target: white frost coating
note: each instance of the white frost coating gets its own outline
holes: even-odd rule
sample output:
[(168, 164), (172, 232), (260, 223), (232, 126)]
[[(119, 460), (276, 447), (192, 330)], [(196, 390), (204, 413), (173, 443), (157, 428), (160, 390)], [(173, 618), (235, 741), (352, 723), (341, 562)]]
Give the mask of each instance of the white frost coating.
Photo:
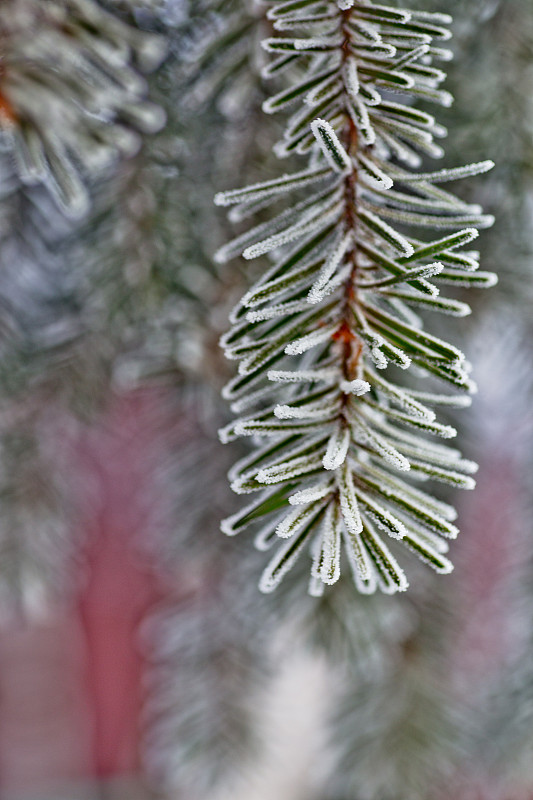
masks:
[(454, 102), (454, 97), (451, 93), (447, 92), (439, 92), (441, 105), (446, 108), (451, 107)]
[[(395, 71), (389, 70), (388, 74), (398, 80), (398, 79), (402, 81), (402, 88), (406, 89), (410, 89), (415, 87), (415, 80), (404, 72), (399, 71)], [(379, 79), (386, 83), (385, 79)], [(431, 85), (428, 81), (427, 85)]]
[(448, 539), (455, 539), (458, 534), (458, 529), (451, 522), (444, 518), (430, 501), (426, 502), (422, 493), (415, 494), (415, 490), (407, 484), (395, 484), (387, 479), (375, 481), (366, 473), (372, 474), (367, 463), (362, 480), (365, 484), (368, 480), (372, 491), (379, 491), (385, 502), (394, 506), (396, 516), (400, 518), (407, 518), (409, 528), (416, 524), (424, 533), (430, 531), (439, 537), (444, 537)]
[(320, 578), (318, 578), (311, 574), (309, 581), (308, 588), (308, 592), (309, 596), (317, 598), (323, 596), (325, 589), (325, 585)]
[(370, 353), (375, 365), (378, 369), (386, 369), (388, 365), (388, 362), (386, 358), (380, 348), (384, 341), (380, 344), (377, 342), (373, 342), (369, 345), (370, 349)]
[(357, 70), (357, 62), (355, 58), (349, 55), (342, 68), (342, 75), (345, 88), (349, 96), (353, 99), (359, 94), (360, 86)]
[(456, 408), (469, 408), (472, 404), (472, 397), (468, 395), (446, 395), (409, 390), (409, 393), (415, 398), (421, 401), (436, 405), (449, 406)]
[(382, 436), (373, 431), (368, 424), (359, 417), (356, 418), (352, 417), (354, 430), (360, 441), (367, 444), (390, 465), (401, 471), (410, 471), (410, 463), (395, 447)]
[(374, 334), (364, 330), (361, 334), (366, 347), (369, 351), (372, 359), (375, 365), (378, 369), (385, 369), (388, 365), (388, 361), (380, 348), (386, 344), (384, 339), (378, 334)]
[(330, 493), (332, 488), (331, 481), (315, 485), (299, 491), (295, 493), (288, 498), (290, 504), (295, 506), (306, 505), (310, 503), (323, 498)]
[(420, 461), (414, 459), (411, 461), (413, 474), (416, 475), (426, 476), (435, 480), (460, 488), (467, 490), (473, 490), (477, 484), (474, 479), (461, 473), (455, 471), (451, 469), (447, 469), (436, 466), (432, 462)]
[(308, 308), (308, 303), (302, 300), (268, 307), (258, 310), (247, 311), (246, 318), (249, 322), (259, 322), (304, 311)]
[(363, 594), (371, 594), (375, 592), (377, 586), (375, 574), (375, 570), (372, 564), (359, 534), (352, 534), (345, 530), (341, 533), (344, 540), (346, 552), (352, 573), (354, 581), (359, 592)]
[(254, 539), (254, 547), (261, 552), (267, 552), (278, 540), (275, 534), (276, 523), (270, 523), (272, 524), (263, 526), (257, 533)]
[(338, 41), (321, 37), (308, 37), (310, 38), (292, 39), (295, 49), (300, 51), (311, 50), (331, 49), (333, 45), (337, 44)]
[(216, 252), (217, 258), (227, 260), (241, 254), (245, 249), (274, 235), (282, 233), (292, 227), (306, 224), (332, 208), (338, 200), (342, 199), (342, 188), (331, 186), (318, 190), (312, 190), (304, 200), (286, 209), (272, 218), (259, 224), (233, 239)]
[(376, 143), (376, 134), (372, 126), (365, 103), (361, 100), (359, 96), (351, 98), (352, 102), (348, 106), (348, 110), (353, 121), (357, 127), (366, 145), (370, 146)]
[(267, 498), (267, 494), (263, 492), (259, 500), (254, 501), (233, 515), (221, 521), (220, 526), (222, 532), (229, 536), (234, 536), (240, 533), (251, 521), (247, 523), (243, 522), (249, 514), (257, 509)]
[(350, 443), (350, 433), (349, 429), (343, 422), (339, 420), (328, 442), (325, 454), (322, 461), (323, 465), (326, 470), (335, 470), (341, 467), (345, 462)]
[(235, 530), (233, 526), (236, 520), (242, 518), (242, 512), (239, 513), (227, 518), (222, 520), (220, 524), (220, 528), (223, 533), (229, 536), (233, 536), (237, 535), (240, 531)]
[[(260, 278), (244, 296), (236, 309), (241, 306), (248, 307), (256, 305), (271, 298), (271, 292), (276, 289), (280, 292), (295, 284), (302, 271), (318, 262), (329, 250), (329, 238), (325, 237), (301, 257), (297, 258), (292, 269), (281, 274), (279, 270), (280, 262), (273, 263), (272, 267), (263, 273)], [(297, 254), (301, 247), (300, 243), (295, 245), (282, 259), (281, 264), (285, 262), (286, 258)], [(237, 320), (233, 317), (232, 322)]]
[(434, 58), (447, 62), (452, 61), (454, 56), (453, 51), (447, 48), (433, 47), (432, 49)]
[(342, 174), (348, 173), (353, 169), (352, 162), (348, 154), (338, 138), (330, 123), (322, 119), (318, 118), (311, 122), (311, 129), (328, 163), (334, 171)]
[(365, 182), (372, 187), (382, 190), (387, 190), (393, 187), (393, 180), (372, 161), (361, 152), (358, 156), (358, 160), (361, 176), (364, 177)]
[(441, 552), (448, 552), (449, 546), (445, 539), (453, 540), (457, 538), (459, 530), (456, 526), (434, 513), (429, 512), (429, 516), (431, 520), (424, 518), (424, 514), (428, 515), (426, 507), (422, 506), (411, 499), (409, 501), (416, 509), (416, 516), (411, 511), (405, 512), (409, 518), (409, 530), (415, 529), (422, 535), (428, 537)]
[(394, 9), (389, 6), (381, 5), (372, 2), (370, 3), (363, 3), (359, 11), (360, 14), (385, 24), (391, 21), (406, 23), (410, 21), (412, 15), (411, 11), (403, 9)]
[(464, 363), (465, 355), (454, 346), (433, 335), (417, 326), (402, 322), (395, 316), (379, 308), (370, 302), (364, 304), (365, 311), (371, 322), (375, 320), (388, 331), (397, 331), (409, 341), (415, 341), (422, 355), (426, 354), (431, 357), (435, 356), (440, 360), (448, 361), (456, 367)]
[(241, 477), (231, 482), (230, 487), (235, 494), (250, 494), (253, 490), (249, 488), (244, 485), (247, 479), (248, 478)]
[(330, 418), (337, 405), (333, 403), (322, 402), (322, 404), (308, 404), (301, 406), (290, 406), (286, 404), (279, 404), (274, 409), (274, 413), (277, 418), (281, 420), (294, 419), (300, 419), (325, 420)]
[[(449, 505), (437, 500), (426, 493), (408, 484), (373, 465), (366, 462), (365, 467), (365, 478), (376, 476), (386, 498), (398, 498), (401, 502), (406, 501), (410, 505), (414, 505), (423, 515), (427, 515), (436, 521), (436, 525), (432, 524), (431, 529), (440, 536), (452, 539), (457, 537), (458, 529), (452, 524), (457, 518), (457, 510)], [(422, 523), (427, 530), (428, 521)], [(409, 517), (412, 525), (413, 517)]]
[(383, 42), (382, 38), (375, 26), (367, 22), (360, 19), (356, 19), (352, 17), (349, 21), (349, 27), (353, 30), (356, 35), (356, 39), (361, 39), (363, 43), (370, 43), (374, 45), (381, 45)]
[[(420, 268), (420, 272), (417, 277), (425, 278), (434, 277), (440, 274), (444, 269), (444, 265), (439, 262), (435, 262)], [(409, 279), (412, 277), (416, 277), (416, 272), (413, 268), (413, 270), (409, 270), (406, 274)], [(438, 295), (438, 289), (437, 292)]]
[(309, 107), (317, 106), (328, 98), (338, 94), (341, 87), (337, 74), (321, 82), (308, 92), (304, 99), (304, 103)]
[(263, 593), (270, 593), (275, 590), (283, 578), (292, 567), (297, 560), (306, 544), (305, 536), (295, 547), (292, 541), (290, 540), (280, 547), (262, 574), (259, 584), (259, 590)]
[(234, 437), (233, 435), (234, 431), (234, 423), (229, 423), (228, 425), (218, 430), (218, 435), (219, 441), (223, 444), (227, 444), (232, 441), (233, 441)]
[(321, 505), (325, 504), (324, 500), (315, 502), (304, 508), (297, 508), (289, 512), (279, 524), (276, 529), (276, 533), (279, 538), (289, 538), (302, 529), (305, 524), (317, 513)]
[(337, 504), (330, 504), (327, 510), (322, 525), (321, 534), (320, 573), (315, 577), (319, 577), (324, 584), (333, 585), (340, 577), (341, 537), (342, 526)]
[(456, 286), (460, 286), (484, 288), (490, 288), (494, 286), (498, 283), (498, 276), (494, 273), (483, 271), (478, 271), (475, 275), (469, 274), (465, 274), (460, 270), (451, 269), (444, 271), (440, 279), (442, 282)]
[(353, 231), (349, 231), (342, 238), (322, 267), (316, 280), (310, 290), (308, 296), (308, 302), (314, 304), (323, 299), (323, 290), (341, 264), (346, 254), (352, 246), (354, 241)]
[(375, 411), (367, 407), (365, 411), (369, 412), (367, 415), (380, 429), (401, 443), (401, 447), (406, 453), (414, 456), (417, 452), (426, 454), (431, 456), (431, 459), (444, 459), (444, 461), (438, 461), (438, 463), (461, 464), (461, 468), (466, 467), (466, 471), (474, 471), (475, 463), (461, 459), (461, 452), (456, 448), (427, 439), (421, 439), (418, 434), (410, 432), (388, 423), (379, 411)]
[(383, 293), (389, 297), (396, 298), (407, 304), (429, 309), (448, 315), (462, 318), (471, 314), (472, 310), (469, 305), (451, 298), (440, 297), (423, 297), (412, 292), (385, 289)]
[(377, 387), (384, 395), (392, 400), (401, 408), (414, 416), (427, 421), (434, 422), (436, 416), (434, 411), (426, 407), (421, 403), (414, 399), (410, 394), (399, 387), (389, 383), (380, 376), (372, 373), (371, 377)]
[(420, 167), (422, 163), (422, 159), (420, 155), (413, 150), (403, 145), (399, 139), (394, 137), (387, 131), (381, 129), (380, 136), (384, 145), (389, 149), (382, 152), (384, 158), (388, 157), (388, 151), (389, 150), (394, 157), (401, 161), (407, 166), (412, 169), (416, 169)]
[[(436, 445), (436, 443), (424, 441), (419, 449), (419, 456), (415, 453), (413, 448), (413, 457), (426, 458), (431, 461), (437, 466), (449, 467), (467, 474), (477, 474), (479, 466), (476, 462), (462, 458), (459, 450), (440, 445)], [(429, 444), (429, 447), (424, 447)]]
[(233, 413), (239, 414), (254, 406), (267, 395), (272, 392), (272, 387), (267, 385), (262, 387), (256, 391), (252, 391), (240, 398), (230, 404), (230, 408)]
[(339, 493), (340, 504), (345, 526), (349, 533), (354, 534), (359, 534), (363, 529), (363, 527), (354, 487), (351, 470), (349, 463), (345, 462), (343, 466), (337, 473), (337, 482)]
[(406, 65), (426, 54), (430, 50), (430, 46), (427, 44), (422, 44), (420, 45), (401, 57), (394, 63), (394, 69), (396, 70), (401, 67)]
[[(295, 9), (291, 10), (286, 7), (281, 6), (281, 16), (273, 23), (276, 30), (284, 31), (302, 27), (302, 17), (294, 14)], [(333, 21), (336, 16), (336, 9), (332, 8), (321, 10), (320, 7), (313, 8), (317, 3), (311, 3), (311, 8), (308, 9), (309, 13), (304, 16), (304, 22), (314, 26), (316, 22), (323, 26), (325, 21)]]
[(337, 0), (337, 4), (340, 10), (347, 10), (353, 7), (354, 5), (355, 0)]
[(271, 484), (299, 475), (304, 475), (309, 472), (320, 466), (321, 460), (317, 454), (311, 454), (292, 459), (281, 464), (277, 464), (270, 467), (264, 468), (257, 472), (256, 479), (259, 483), (267, 484)]
[[(353, 270), (352, 263), (348, 262), (335, 273), (331, 280), (326, 283), (320, 291), (313, 294), (312, 299), (318, 298), (317, 302), (321, 301), (331, 294), (337, 288), (346, 282), (350, 277)], [(309, 296), (307, 301), (310, 302)]]
[(431, 23), (449, 26), (453, 23), (453, 18), (451, 15), (439, 12), (430, 12), (419, 10), (415, 10), (411, 12), (412, 20), (426, 20)]
[[(332, 90), (333, 83), (338, 80), (334, 70), (327, 69), (313, 75), (313, 80), (309, 82), (309, 75), (300, 82), (286, 89), (264, 101), (262, 105), (262, 110), (269, 114), (275, 113), (294, 101), (296, 99), (301, 99), (303, 93), (307, 92), (303, 97), (303, 103), (310, 103), (313, 96), (318, 96), (322, 91), (325, 98)], [(311, 89), (309, 88), (311, 83), (313, 84)]]
[(450, 574), (454, 569), (453, 564), (434, 547), (429, 541), (425, 540), (412, 531), (411, 530), (404, 540), (405, 545), (415, 553), (419, 559), (430, 566), (439, 574)]
[(391, 227), (380, 218), (370, 211), (361, 209), (358, 215), (359, 219), (373, 232), (382, 238), (386, 242), (391, 245), (403, 255), (408, 257), (414, 254), (414, 249), (407, 239)]
[(302, 52), (319, 52), (322, 50), (332, 50), (337, 44), (339, 40), (320, 38), (321, 37), (310, 38), (297, 38), (291, 37), (289, 38), (275, 37), (263, 39), (260, 46), (266, 51), (272, 53), (280, 53), (280, 46), (287, 45), (292, 49)]
[(281, 437), (281, 435), (286, 435), (298, 433), (317, 433), (328, 430), (328, 422), (316, 421), (278, 421), (274, 422), (261, 420), (257, 421), (252, 420), (248, 422), (240, 422), (236, 424), (235, 429), (236, 433), (240, 436)]
[(305, 260), (303, 265), (298, 265), (298, 269), (294, 269), (285, 275), (271, 280), (260, 281), (249, 290), (243, 297), (242, 302), (242, 306), (246, 308), (256, 307), (279, 296), (284, 294), (288, 289), (295, 287), (307, 279), (302, 278), (302, 272), (311, 265)]
[(364, 538), (366, 546), (372, 558), (375, 562), (375, 567), (379, 586), (384, 593), (389, 594), (393, 594), (405, 591), (409, 585), (404, 572), (401, 568), (392, 554), (381, 538), (371, 525), (367, 523), (364, 533)]
[(495, 163), (490, 160), (474, 163), (461, 167), (449, 169), (445, 169), (434, 172), (409, 175), (407, 179), (410, 182), (426, 182), (435, 183), (451, 181), (484, 173), (494, 168)]
[(409, 523), (409, 535), (413, 532), (417, 534), (424, 543), (428, 543), (440, 554), (445, 554), (449, 552), (450, 548), (450, 543), (437, 534), (424, 527), (416, 521), (410, 518)]
[(299, 370), (295, 371), (275, 370), (268, 371), (268, 379), (273, 382), (288, 383), (313, 382), (326, 382), (335, 381), (338, 377), (339, 373), (338, 369), (333, 367), (320, 370)]
[[(272, 453), (273, 447), (271, 442), (263, 445), (240, 460), (229, 470), (228, 475), (230, 480), (246, 479), (256, 475), (258, 468), (257, 463), (263, 463), (263, 470), (280, 464), (280, 454), (276, 448)], [(314, 451), (321, 452), (327, 438), (327, 432), (323, 435), (317, 435), (306, 438), (305, 444), (283, 449), (282, 463), (286, 464), (293, 459)], [(267, 458), (266, 464), (264, 459)]]
[(420, 418), (407, 420), (407, 415), (396, 413), (393, 416), (409, 425), (428, 432), (446, 439), (456, 438), (457, 434), (457, 430), (452, 426), (446, 425), (436, 422), (431, 422)]
[(363, 395), (371, 390), (371, 385), (366, 381), (359, 379), (354, 379), (356, 380), (348, 381), (344, 380), (340, 382), (340, 389), (346, 394), (352, 394), (358, 396)]
[[(364, 102), (366, 106), (371, 107), (375, 107), (380, 105), (382, 101), (382, 96), (376, 88), (369, 84), (363, 84), (364, 90), (361, 86), (361, 93), (364, 97)], [(378, 142), (376, 146), (379, 153), (384, 153), (384, 150), (382, 144)]]
[(327, 176), (327, 171), (322, 168), (317, 168), (290, 174), (286, 174), (274, 180), (250, 185), (242, 189), (230, 190), (224, 192), (220, 192), (215, 195), (214, 202), (216, 206), (227, 206), (238, 203), (244, 202), (251, 203), (263, 197), (270, 196), (304, 186)]
[(401, 350), (389, 342), (385, 345), (388, 351), (388, 358), (394, 363), (402, 369), (408, 369), (411, 365), (412, 362), (410, 357), (408, 356)]
[(416, 225), (424, 227), (445, 229), (458, 226), (465, 223), (472, 224), (480, 228), (487, 228), (492, 226), (494, 222), (494, 215), (481, 215), (471, 214), (467, 208), (466, 213), (455, 216), (443, 217), (439, 217), (428, 214), (423, 214), (416, 212), (408, 212), (397, 208), (385, 207), (382, 208), (367, 202), (367, 210), (374, 209), (379, 212), (382, 216), (394, 222), (409, 225)]
[(336, 323), (318, 329), (309, 334), (294, 341), (287, 345), (284, 352), (288, 355), (299, 355), (326, 341), (331, 338), (338, 329), (340, 323)]
[(276, 535), (280, 538), (289, 538), (300, 529), (313, 514), (314, 510), (309, 507), (303, 509), (298, 508), (288, 513), (276, 527)]
[[(297, 219), (300, 211), (304, 214), (310, 210), (310, 204), (309, 199), (291, 208), (287, 209), (273, 218), (258, 225), (233, 239), (217, 250), (214, 257), (217, 263), (223, 263), (240, 254), (246, 247), (262, 238), (280, 230), (285, 225), (290, 224), (292, 220)], [(323, 196), (323, 192), (311, 196), (311, 200), (316, 200), (318, 203)], [(309, 220), (309, 216), (305, 216), (305, 221)]]
[(404, 524), (397, 517), (392, 514), (379, 503), (375, 501), (359, 488), (358, 491), (359, 500), (367, 515), (370, 515), (380, 528), (386, 531), (388, 535), (395, 539), (402, 540), (407, 533), (407, 530)]
[(248, 260), (254, 259), (307, 234), (326, 226), (330, 220), (337, 218), (342, 210), (342, 204), (338, 202), (328, 209), (320, 208), (305, 222), (297, 223), (276, 234), (269, 237), (254, 245), (247, 247), (243, 253), (243, 257)]
[[(409, 407), (409, 413), (405, 413), (392, 408), (389, 406), (379, 404), (369, 400), (365, 400), (366, 407), (370, 407), (390, 418), (403, 423), (409, 427), (413, 427), (419, 430), (449, 439), (454, 438), (457, 434), (457, 430), (450, 426), (445, 426), (437, 422), (431, 421), (431, 416), (435, 416), (433, 412), (426, 408), (426, 413), (422, 416), (419, 410), (424, 409), (423, 405), (419, 408), (414, 407), (415, 413), (412, 413), (413, 407)], [(399, 404), (400, 399), (395, 397), (390, 392), (389, 396)]]
[[(444, 269), (444, 265), (438, 262), (414, 268), (405, 271), (404, 273), (387, 278), (364, 283), (360, 281), (359, 287), (363, 289), (388, 287), (407, 282), (414, 279), (422, 279), (439, 275)], [(440, 294), (439, 290), (431, 284), (427, 283), (427, 288), (432, 293), (428, 296), (436, 297)]]

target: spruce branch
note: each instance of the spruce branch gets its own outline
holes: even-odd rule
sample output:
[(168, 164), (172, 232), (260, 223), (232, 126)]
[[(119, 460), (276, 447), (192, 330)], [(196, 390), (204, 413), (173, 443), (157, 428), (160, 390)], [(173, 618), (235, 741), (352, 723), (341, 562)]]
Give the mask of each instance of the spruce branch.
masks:
[[(465, 392), (475, 390), (464, 355), (458, 348), (426, 331), (417, 308), (461, 317), (471, 312), (467, 304), (440, 295), (440, 282), (479, 286), (494, 284), (494, 276), (477, 273), (479, 254), (463, 250), (494, 219), (440, 187), (442, 183), (490, 170), (489, 160), (457, 169), (416, 173), (424, 157), (439, 158), (443, 152), (434, 140), (446, 134), (430, 114), (407, 105), (414, 98), (449, 106), (452, 97), (440, 87), (446, 75), (433, 65), (451, 54), (432, 43), (450, 39), (449, 15), (400, 10), (368, 2), (273, 2), (268, 15), (277, 30), (297, 29), (297, 36), (275, 36), (262, 43), (267, 51), (289, 60), (290, 86), (265, 103), (268, 113), (300, 100), (275, 151), (281, 157), (294, 153), (307, 156), (308, 168), (267, 183), (217, 194), (218, 205), (273, 207), (278, 212), (220, 249), (217, 260), (224, 261), (242, 252), (248, 260), (270, 253), (273, 263), (232, 312), (233, 329), (221, 341), (229, 357), (240, 360), (239, 373), (224, 390), (237, 412), (247, 406), (251, 413), (224, 429), (222, 439), (251, 436), (268, 441), (232, 470), (233, 488), (238, 492), (262, 492), (259, 500), (222, 524), (228, 535), (261, 521), (257, 541), (264, 550), (279, 537), (287, 539), (265, 570), (259, 588), (272, 592), (305, 549), (311, 549), (312, 562), (310, 592), (315, 595), (338, 579), (341, 539), (359, 592), (402, 592), (409, 584), (396, 558), (396, 539), (439, 573), (450, 573), (447, 539), (458, 535), (450, 513), (427, 492), (411, 486), (396, 471), (422, 481), (430, 479), (471, 490), (475, 466), (449, 445), (435, 444), (426, 435), (452, 439), (457, 431), (436, 421), (432, 406), (441, 403), (440, 393), (425, 392), (422, 400), (410, 388), (398, 386), (396, 367), (443, 381)], [(413, 237), (411, 227), (453, 232), (428, 241)], [(286, 194), (295, 199), (278, 213), (279, 198)], [(405, 104), (389, 101), (392, 92), (408, 96)], [(387, 370), (385, 381), (376, 370)]]

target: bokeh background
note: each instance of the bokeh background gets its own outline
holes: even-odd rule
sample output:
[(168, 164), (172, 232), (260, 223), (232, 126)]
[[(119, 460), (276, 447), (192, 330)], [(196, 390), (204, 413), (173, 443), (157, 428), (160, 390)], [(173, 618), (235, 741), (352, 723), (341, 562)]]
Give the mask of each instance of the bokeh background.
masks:
[(216, 346), (231, 307), (250, 278), (242, 264), (214, 266), (212, 253), (231, 233), (231, 226), (211, 202), (216, 191), (280, 173), (271, 150), (281, 124), (260, 111), (269, 87), (261, 78), (261, 37), (268, 33), (264, 6), (251, 0), (0, 0), (0, 800), (395, 800), (532, 800), (533, 796), (533, 4), (527, 0), (410, 0), (419, 8), (454, 13), (454, 59), (447, 82), (457, 101), (439, 117), (450, 130), (445, 166), (492, 158), (495, 171), (457, 187), (498, 217), (496, 226), (481, 237), (484, 268), (499, 273), (500, 285), (487, 293), (471, 291), (474, 315), (454, 326), (452, 336), (470, 356), (480, 391), (471, 409), (455, 417), (467, 456), (480, 462), (478, 489), (458, 500), (462, 535), (452, 549), (457, 570), (447, 579), (419, 570), (406, 597), (359, 597), (349, 581), (341, 581), (320, 600), (305, 596), (306, 578), (288, 579), (273, 599), (256, 591), (263, 556), (219, 533), (219, 519), (236, 507), (225, 478), (237, 449), (219, 444), (216, 432), (229, 413), (218, 394), (231, 369)]

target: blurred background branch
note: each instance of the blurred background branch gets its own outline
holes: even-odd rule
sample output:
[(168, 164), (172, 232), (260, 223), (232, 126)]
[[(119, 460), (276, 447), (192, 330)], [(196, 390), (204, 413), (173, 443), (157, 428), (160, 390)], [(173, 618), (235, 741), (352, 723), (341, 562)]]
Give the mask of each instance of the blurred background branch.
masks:
[(332, 800), (467, 800), (526, 800), (533, 796), (531, 717), (533, 713), (532, 558), (532, 327), (533, 12), (529, 0), (418, 1), (420, 9), (450, 11), (455, 17), (454, 61), (448, 83), (457, 100), (442, 120), (450, 129), (445, 166), (491, 157), (498, 169), (462, 190), (497, 216), (497, 226), (481, 240), (485, 265), (501, 276), (498, 291), (475, 294), (478, 311), (464, 326), (481, 392), (461, 421), (469, 455), (481, 463), (478, 492), (462, 501), (456, 572), (446, 583), (420, 572), (408, 599), (359, 598), (343, 580), (323, 599), (302, 596), (298, 577), (268, 600), (255, 593), (260, 561), (218, 532), (219, 519), (235, 508), (226, 490), (226, 470), (236, 454), (220, 448), (215, 431), (227, 418), (217, 392), (228, 375), (216, 343), (245, 281), (240, 271), (213, 266), (212, 253), (228, 236), (223, 218), (212, 205), (214, 192), (275, 175), (271, 147), (279, 134), (278, 123), (262, 114), (261, 37), (268, 31), (264, 5), (243, 0), (4, 0), (0, 8), (0, 501), (0, 796), (2, 800), (188, 798), (242, 797)]

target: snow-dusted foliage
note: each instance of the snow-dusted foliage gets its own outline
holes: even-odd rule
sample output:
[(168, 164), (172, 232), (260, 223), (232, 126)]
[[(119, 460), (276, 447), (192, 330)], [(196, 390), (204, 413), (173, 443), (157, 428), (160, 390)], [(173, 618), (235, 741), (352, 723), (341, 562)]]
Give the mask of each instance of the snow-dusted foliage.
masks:
[[(221, 431), (222, 441), (251, 436), (257, 444), (252, 454), (237, 463), (230, 475), (235, 492), (259, 496), (221, 526), (231, 536), (251, 525), (259, 525), (255, 545), (266, 550), (282, 539), (259, 584), (263, 592), (272, 592), (304, 551), (311, 553), (311, 594), (318, 594), (340, 577), (343, 550), (361, 593), (405, 591), (409, 583), (396, 557), (398, 540), (439, 573), (451, 572), (447, 542), (458, 534), (453, 508), (405, 480), (405, 474), (418, 481), (434, 480), (465, 489), (473, 489), (476, 465), (462, 457), (458, 450), (427, 437), (454, 438), (456, 430), (437, 421), (434, 406), (465, 405), (465, 394), (443, 395), (438, 381), (466, 393), (475, 390), (463, 352), (427, 331), (418, 311), (436, 311), (461, 318), (471, 312), (467, 304), (440, 294), (441, 286), (492, 286), (496, 276), (479, 270), (479, 254), (468, 247), (494, 219), (440, 187), (444, 183), (490, 170), (489, 160), (456, 169), (425, 170), (424, 158), (441, 158), (444, 150), (435, 142), (447, 134), (430, 113), (413, 105), (415, 100), (449, 106), (453, 99), (441, 86), (446, 74), (435, 64), (451, 59), (450, 51), (440, 46), (450, 38), (448, 14), (401, 10), (366, 1), (271, 0), (268, 15), (278, 35), (262, 42), (273, 59), (264, 72), (265, 77), (286, 75), (283, 87), (263, 105), (267, 114), (294, 107), (275, 153), (281, 158), (297, 153), (309, 161), (300, 172), (216, 195), (216, 204), (234, 207), (235, 220), (269, 208), (274, 212), (219, 250), (219, 262), (243, 254), (246, 260), (269, 254), (273, 261), (233, 311), (231, 329), (221, 341), (228, 357), (239, 361), (239, 372), (223, 392), (236, 413), (246, 413)], [(411, 366), (413, 373), (436, 384), (421, 391), (397, 384)]]
[(130, 156), (140, 148), (143, 134), (159, 130), (164, 125), (164, 110), (146, 99), (147, 85), (142, 73), (158, 67), (165, 54), (165, 40), (160, 36), (146, 33), (126, 23), (91, 0), (50, 0), (40, 3), (29, 0), (5, 0), (0, 5), (0, 46), (2, 53), (0, 72), (0, 144), (13, 151), (21, 179), (27, 184), (45, 183), (64, 212), (77, 218), (88, 210), (88, 193), (83, 180), (89, 175), (109, 168), (119, 157)]

